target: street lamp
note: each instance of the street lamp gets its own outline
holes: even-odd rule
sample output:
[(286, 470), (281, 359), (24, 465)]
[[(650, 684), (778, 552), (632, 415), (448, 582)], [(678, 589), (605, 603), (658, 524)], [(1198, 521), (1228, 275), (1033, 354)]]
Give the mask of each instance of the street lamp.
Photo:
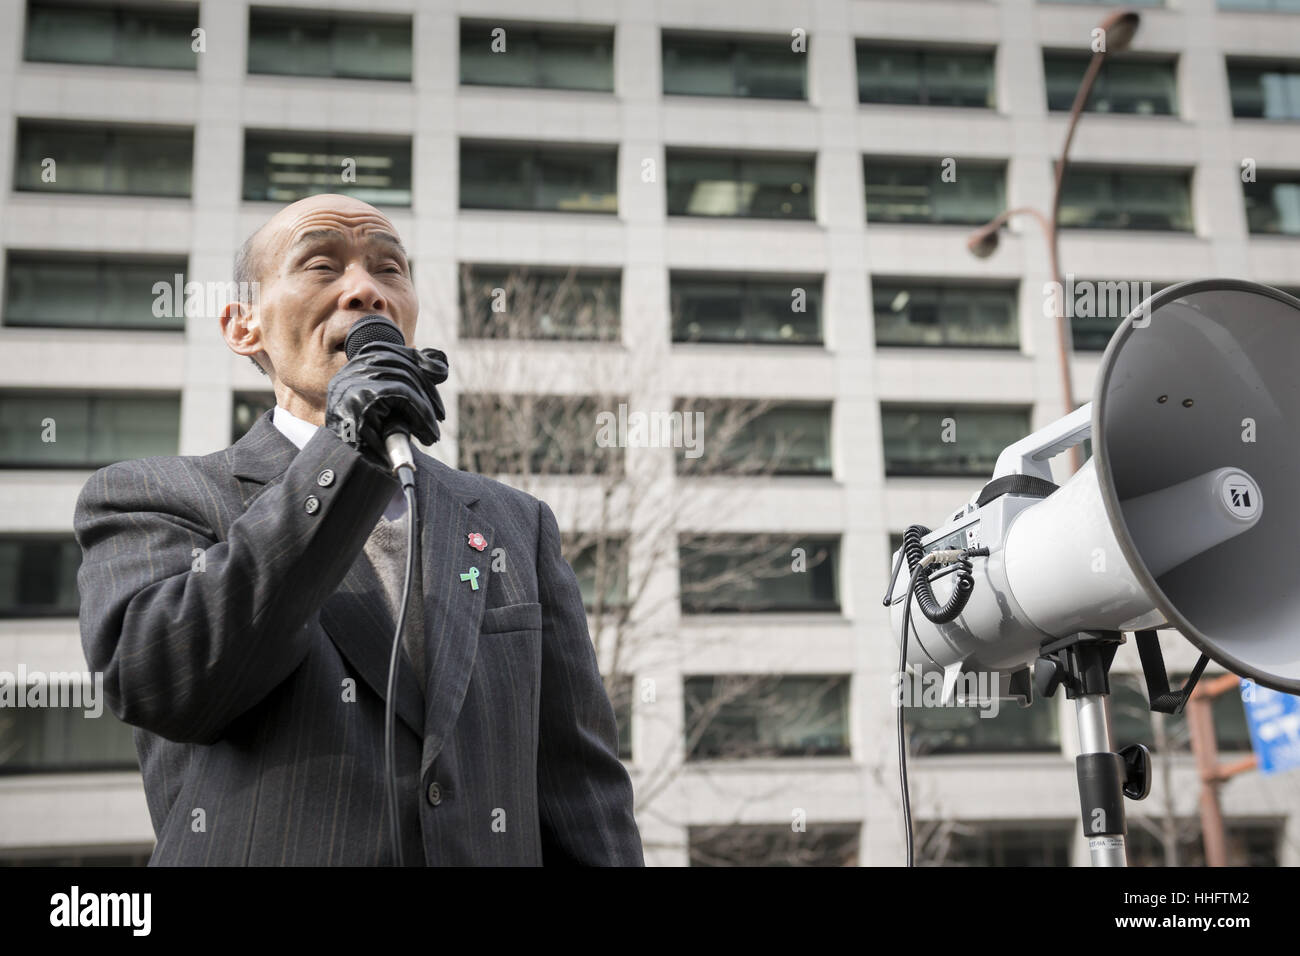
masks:
[[(973, 232), (967, 240), (967, 248), (977, 258), (987, 258), (997, 249), (999, 229), (1012, 217), (1022, 214), (1032, 215), (1044, 230), (1048, 245), (1051, 271), (1056, 285), (1054, 304), (1057, 321), (1060, 372), (1067, 414), (1075, 409), (1070, 364), (1071, 345), (1062, 299), (1064, 287), (1059, 264), (1058, 239), (1061, 195), (1069, 151), (1076, 128), (1107, 52), (1120, 52), (1130, 45), (1140, 25), (1140, 14), (1131, 10), (1117, 11), (1106, 18), (1098, 25), (1105, 38), (1103, 49), (1094, 52), (1073, 103), (1061, 156), (1054, 164), (1055, 175), (1050, 217), (1033, 207), (1020, 207), (1005, 211)], [(1081, 465), (1079, 445), (1069, 448), (1069, 473), (1075, 473)]]

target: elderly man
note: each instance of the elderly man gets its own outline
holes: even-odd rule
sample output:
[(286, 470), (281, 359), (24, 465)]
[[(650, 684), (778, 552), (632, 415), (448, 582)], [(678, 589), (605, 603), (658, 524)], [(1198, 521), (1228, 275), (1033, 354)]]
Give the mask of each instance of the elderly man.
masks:
[[(324, 194), (289, 204), (252, 236), (237, 255), (236, 280), (257, 282), (258, 296), (225, 308), (220, 325), (230, 350), (252, 358), (269, 377), (278, 404), (232, 447), (209, 455), (120, 462), (94, 473), (80, 494), (73, 523), (85, 557), (79, 574), (81, 639), (91, 669), (102, 671), (112, 712), (133, 726), (157, 841), (150, 865), (345, 865), (394, 863), (385, 791), (384, 731), (388, 668), (405, 569), (409, 509), (382, 451), (383, 424), (398, 420), (426, 445), (438, 440), (446, 357), (438, 351), (375, 342), (349, 361), (342, 344), (362, 316), (383, 315), (413, 341), (418, 305), (405, 252), (390, 221), (374, 207), (349, 197)], [(576, 578), (561, 555), (557, 521), (546, 503), (490, 479), (458, 471), (416, 451), (417, 556), (397, 677), (395, 743), (401, 855), (405, 864), (643, 864), (630, 780), (618, 757), (614, 715), (600, 678)]]

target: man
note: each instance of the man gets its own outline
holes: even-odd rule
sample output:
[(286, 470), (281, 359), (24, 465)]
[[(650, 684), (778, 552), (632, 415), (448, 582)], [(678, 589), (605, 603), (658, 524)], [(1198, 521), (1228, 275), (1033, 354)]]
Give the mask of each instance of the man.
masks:
[[(398, 418), (426, 445), (438, 440), (443, 408), (435, 386), (448, 375), (443, 353), (372, 342), (349, 362), (342, 346), (349, 328), (365, 315), (383, 315), (413, 341), (418, 307), (406, 256), (392, 223), (370, 204), (326, 194), (301, 200), (280, 211), (239, 250), (236, 280), (257, 281), (258, 296), (226, 306), (220, 324), (228, 346), (266, 371), (278, 402), (238, 443), (216, 454), (120, 462), (94, 473), (78, 497), (74, 525), (85, 558), (79, 573), (81, 639), (91, 669), (103, 672), (109, 705), (134, 731), (157, 841), (150, 865), (337, 865), (394, 863), (385, 793), (384, 722), (389, 662), (404, 574), (409, 513), (382, 451), (382, 423)], [(562, 557), (556, 518), (545, 503), (495, 481), (458, 471), (416, 451), (417, 557), (398, 676), (395, 739), (402, 855), (406, 864), (644, 864), (629, 777), (618, 758), (615, 719), (599, 675), (576, 578)]]

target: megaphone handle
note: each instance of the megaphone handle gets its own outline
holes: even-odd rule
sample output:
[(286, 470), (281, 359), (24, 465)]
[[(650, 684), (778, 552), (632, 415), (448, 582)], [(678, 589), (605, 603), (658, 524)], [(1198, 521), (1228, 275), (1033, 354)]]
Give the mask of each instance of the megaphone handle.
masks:
[(994, 479), (1013, 474), (1025, 474), (1051, 481), (1052, 477), (1049, 460), (1053, 456), (1091, 437), (1092, 403), (1089, 402), (1065, 416), (1008, 446), (999, 454), (992, 477)]
[(1180, 714), (1196, 685), (1208, 661), (1208, 657), (1202, 653), (1186, 683), (1179, 691), (1172, 691), (1169, 684), (1168, 675), (1155, 630), (1143, 630), (1134, 633), (1146, 682), (1151, 711), (1169, 714)]

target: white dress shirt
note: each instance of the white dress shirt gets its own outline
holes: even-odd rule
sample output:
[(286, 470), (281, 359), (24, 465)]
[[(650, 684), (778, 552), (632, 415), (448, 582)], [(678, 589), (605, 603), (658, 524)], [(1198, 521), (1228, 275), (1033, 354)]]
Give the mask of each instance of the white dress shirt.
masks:
[[(278, 404), (273, 410), (273, 424), (300, 450), (314, 436), (320, 427), (296, 417)], [(405, 496), (400, 486), (385, 509), (383, 517), (390, 521), (396, 520), (403, 516), (407, 510)]]

